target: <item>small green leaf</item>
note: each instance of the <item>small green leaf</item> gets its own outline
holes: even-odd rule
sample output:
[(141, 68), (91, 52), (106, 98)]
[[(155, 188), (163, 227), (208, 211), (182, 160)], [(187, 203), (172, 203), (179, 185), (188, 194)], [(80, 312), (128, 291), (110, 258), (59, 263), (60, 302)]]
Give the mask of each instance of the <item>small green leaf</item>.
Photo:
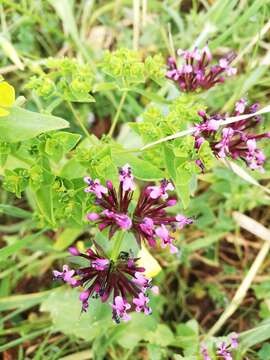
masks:
[(28, 185), (29, 177), (29, 173), (27, 169), (21, 168), (17, 168), (13, 170), (6, 169), (8, 170), (5, 170), (5, 176), (3, 184), (4, 189), (10, 192), (14, 192), (19, 199), (21, 197), (21, 193), (25, 190)]
[(35, 198), (38, 208), (41, 213), (46, 219), (48, 221), (52, 224), (54, 224), (55, 223), (54, 216), (53, 202), (52, 191), (52, 187), (49, 185), (45, 185), (41, 187), (35, 192)]
[(204, 141), (200, 147), (198, 152), (199, 158), (203, 163), (203, 164), (206, 169), (210, 169), (213, 165), (215, 158), (210, 147), (209, 143), (206, 141)]

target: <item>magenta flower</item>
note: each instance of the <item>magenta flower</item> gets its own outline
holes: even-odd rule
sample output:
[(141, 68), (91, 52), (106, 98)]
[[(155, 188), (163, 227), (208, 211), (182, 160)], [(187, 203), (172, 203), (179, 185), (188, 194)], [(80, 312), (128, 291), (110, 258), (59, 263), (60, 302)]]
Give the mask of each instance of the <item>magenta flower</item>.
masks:
[(224, 360), (233, 360), (231, 353), (228, 351), (228, 347), (225, 342), (223, 342), (218, 346), (217, 353), (215, 353), (219, 356), (222, 356)]
[(102, 195), (107, 193), (107, 189), (103, 186), (101, 185), (99, 179), (93, 180), (89, 177), (85, 177), (84, 180), (89, 186), (85, 189), (85, 192), (89, 192), (94, 193), (97, 197), (98, 198), (102, 198)]
[(160, 224), (162, 225), (155, 230), (155, 234), (161, 239), (161, 247), (164, 248), (168, 245), (171, 253), (177, 253), (178, 251), (178, 249), (174, 246), (172, 242), (174, 238), (171, 236), (168, 230), (164, 224)]
[(142, 190), (132, 215), (128, 211), (135, 187), (132, 172), (128, 164), (119, 170), (119, 189), (117, 193), (111, 181), (107, 181), (107, 186), (101, 195), (100, 199), (97, 195), (96, 203), (102, 210), (98, 213), (89, 213), (86, 218), (97, 223), (101, 231), (109, 227), (109, 237), (111, 238), (118, 229), (127, 230), (131, 231), (134, 235), (139, 245), (145, 240), (152, 247), (156, 246), (156, 241), (159, 237), (162, 248), (168, 245), (172, 253), (177, 252), (177, 249), (172, 243), (174, 239), (169, 233), (177, 228), (181, 229), (186, 225), (192, 223), (192, 220), (181, 214), (174, 216), (168, 215), (165, 209), (172, 206), (176, 205), (176, 199), (169, 197), (168, 192), (174, 190), (172, 183), (165, 179), (157, 186), (147, 186)]
[[(196, 130), (194, 133), (196, 150), (197, 148), (198, 150), (206, 139), (209, 143), (213, 152), (217, 158), (224, 158), (229, 157), (233, 159), (243, 159), (248, 167), (253, 170), (258, 169), (263, 171), (263, 166), (266, 159), (264, 154), (257, 146), (257, 141), (267, 138), (270, 138), (270, 132), (266, 132), (261, 134), (257, 134), (251, 131), (262, 119), (260, 116), (254, 116), (245, 120), (241, 120), (223, 127), (219, 139), (218, 130), (220, 126), (220, 121), (225, 118), (225, 115), (218, 115), (218, 114), (208, 117), (204, 111), (197, 112), (202, 117), (203, 121), (199, 124), (195, 125)], [(247, 107), (247, 101), (244, 99), (240, 99), (236, 104), (232, 116), (237, 116), (241, 114), (252, 114), (258, 110), (258, 103)], [(203, 168), (202, 162), (195, 162), (202, 168)]]
[(203, 360), (211, 360), (211, 356), (210, 358), (207, 348), (203, 343), (200, 348), (201, 353), (203, 356)]
[[(231, 353), (231, 349), (236, 349), (238, 346), (238, 334), (236, 333), (232, 333), (230, 339), (230, 343), (223, 342), (219, 344), (216, 348), (215, 354), (216, 356), (215, 358), (226, 360), (233, 360), (232, 354)], [(211, 358), (209, 355), (208, 350), (205, 344), (201, 344), (200, 351), (202, 355), (204, 360), (211, 360)]]
[(143, 240), (147, 242), (152, 247), (156, 246), (156, 239), (160, 238), (162, 247), (165, 247), (168, 243), (172, 253), (176, 252), (176, 248), (172, 245), (173, 237), (169, 234), (169, 230), (174, 231), (177, 226), (182, 229), (184, 218), (185, 220), (185, 224), (191, 224), (192, 220), (182, 215), (172, 216), (168, 215), (165, 209), (176, 204), (176, 199), (168, 197), (167, 191), (173, 190), (173, 185), (166, 180), (162, 180), (160, 186), (151, 187), (153, 186), (147, 187), (142, 190), (133, 214), (132, 224), (133, 223), (131, 230), (133, 232), (138, 243), (140, 245)]
[(170, 57), (168, 60), (168, 65), (169, 69), (166, 75), (167, 77), (177, 83), (181, 91), (187, 92), (191, 91), (195, 91), (198, 89), (208, 89), (219, 83), (224, 83), (224, 74), (231, 76), (236, 74), (237, 69), (229, 66), (234, 58), (234, 54), (232, 52), (223, 58), (219, 60), (219, 63), (213, 66), (209, 65), (212, 59), (212, 55), (207, 45), (201, 51), (197, 47), (192, 51), (188, 51), (178, 50), (178, 55), (184, 59), (184, 63), (179, 66), (174, 58)]
[(239, 335), (236, 333), (232, 333), (231, 336), (231, 347), (234, 349), (236, 349), (238, 346), (239, 345), (238, 342)]
[(152, 310), (147, 305), (149, 301), (149, 299), (142, 291), (138, 296), (138, 297), (133, 299), (133, 304), (137, 305), (136, 306), (135, 310), (137, 311), (135, 312), (144, 312), (145, 315), (148, 315), (152, 313)]
[(97, 259), (93, 261), (92, 262), (92, 267), (97, 270), (102, 271), (107, 269), (110, 263), (111, 262), (107, 259)]
[(128, 312), (125, 312), (131, 308), (131, 305), (124, 300), (121, 296), (116, 296), (114, 300), (114, 304), (111, 305), (114, 313), (115, 318), (124, 320), (125, 322), (131, 320), (131, 316), (126, 313)]
[(133, 283), (134, 283), (139, 286), (143, 289), (147, 289), (149, 287), (151, 280), (152, 279), (148, 279), (143, 276), (145, 275), (143, 275), (139, 272), (135, 272), (134, 277), (134, 279), (132, 279)]
[(172, 191), (174, 190), (174, 186), (170, 182), (165, 179), (164, 181), (163, 179), (160, 185), (161, 186), (150, 186), (148, 187), (149, 193), (150, 198), (155, 199), (161, 198), (165, 200), (166, 199), (168, 198), (168, 194), (167, 193), (168, 191)]
[(185, 225), (188, 225), (192, 223), (192, 219), (188, 218), (181, 214), (177, 214), (175, 218), (177, 222), (178, 228), (180, 229), (184, 228)]
[(123, 187), (123, 191), (134, 191), (135, 189), (134, 178), (131, 171), (131, 166), (130, 168), (129, 164), (127, 164), (121, 168), (119, 172), (119, 180)]
[[(127, 321), (131, 317), (127, 314), (127, 310), (143, 311), (148, 316), (151, 312), (151, 308), (146, 305), (149, 301), (147, 295), (147, 291), (152, 288), (151, 279), (146, 279), (143, 273), (146, 269), (137, 265), (138, 259), (129, 254), (121, 252), (116, 261), (109, 259), (100, 246), (95, 243), (95, 250), (89, 248), (85, 254), (81, 253), (73, 246), (70, 250), (71, 254), (88, 260), (88, 265), (84, 267), (70, 270), (68, 266), (64, 264), (63, 272), (53, 271), (54, 278), (61, 279), (74, 287), (83, 287), (84, 289), (80, 294), (79, 298), (82, 303), (82, 311), (87, 311), (90, 297), (99, 298), (102, 302), (106, 302), (110, 298), (112, 298), (112, 313), (114, 321), (118, 323), (121, 320)], [(153, 287), (153, 293), (157, 293), (156, 287)], [(128, 299), (130, 299), (131, 305), (129, 303)]]
[(68, 283), (72, 286), (77, 286), (77, 280), (73, 278), (75, 271), (69, 269), (68, 265), (64, 265), (63, 267), (63, 271), (61, 272), (60, 272), (56, 270), (53, 271), (53, 275), (55, 279), (64, 279), (62, 280)]

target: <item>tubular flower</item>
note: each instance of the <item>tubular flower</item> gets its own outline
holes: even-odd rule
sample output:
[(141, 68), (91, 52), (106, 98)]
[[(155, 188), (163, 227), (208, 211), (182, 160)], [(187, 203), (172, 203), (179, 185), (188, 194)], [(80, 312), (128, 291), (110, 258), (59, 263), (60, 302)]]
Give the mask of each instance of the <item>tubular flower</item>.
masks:
[[(79, 298), (82, 303), (82, 311), (87, 311), (90, 298), (100, 298), (101, 302), (105, 302), (112, 298), (112, 304), (111, 302), (113, 320), (118, 323), (122, 320), (126, 321), (130, 320), (130, 316), (126, 311), (135, 309), (138, 312), (143, 312), (147, 315), (151, 314), (152, 310), (148, 305), (149, 299), (147, 295), (147, 291), (152, 288), (151, 279), (147, 279), (143, 274), (146, 269), (137, 265), (138, 258), (134, 258), (131, 254), (121, 251), (116, 261), (113, 261), (108, 258), (101, 247), (95, 243), (95, 250), (89, 248), (85, 254), (81, 253), (74, 247), (68, 249), (73, 256), (78, 256), (85, 259), (88, 263), (85, 267), (70, 270), (68, 266), (64, 265), (62, 272), (57, 271), (53, 271), (54, 278), (61, 279), (69, 284), (73, 287), (83, 287), (83, 291), (80, 294)], [(155, 285), (152, 293), (157, 293)]]
[(201, 353), (203, 357), (203, 360), (211, 360), (211, 356), (210, 358), (207, 348), (203, 343), (200, 348)]
[[(94, 221), (99, 224), (99, 229), (102, 230), (109, 227), (109, 237), (112, 237), (115, 232), (119, 229), (129, 230), (133, 233), (139, 245), (143, 239), (152, 247), (156, 246), (156, 239), (159, 238), (163, 247), (169, 246), (171, 253), (177, 252), (177, 248), (171, 243), (174, 239), (170, 234), (170, 230), (181, 229), (186, 225), (192, 223), (192, 220), (181, 214), (174, 216), (168, 215), (165, 209), (176, 204), (177, 200), (168, 196), (168, 191), (174, 190), (172, 183), (165, 179), (161, 181), (160, 186), (147, 186), (142, 190), (135, 208), (132, 215), (129, 214), (129, 206), (132, 199), (135, 186), (131, 169), (128, 164), (119, 170), (119, 189), (117, 193), (111, 181), (107, 181), (107, 186), (99, 198), (100, 190), (96, 194), (96, 203), (102, 210), (98, 213), (88, 213), (86, 218), (90, 221)], [(94, 181), (100, 186), (99, 180)]]
[[(226, 342), (224, 341), (219, 344), (215, 349), (215, 358), (226, 360), (233, 360), (232, 356), (231, 351), (237, 348), (238, 346), (238, 334), (236, 333), (232, 333), (230, 337), (230, 342)], [(205, 344), (201, 344), (200, 351), (204, 360), (211, 360), (211, 358), (208, 352), (208, 350)]]
[[(220, 126), (220, 120), (224, 119), (225, 115), (219, 115), (207, 116), (204, 111), (199, 111), (198, 113), (203, 120), (200, 124), (195, 125), (196, 129), (194, 134), (195, 140), (195, 146), (198, 150), (205, 140), (208, 141), (215, 156), (219, 158), (231, 157), (233, 159), (237, 159), (239, 158), (245, 161), (248, 167), (253, 170), (258, 169), (263, 171), (263, 166), (266, 159), (264, 154), (257, 146), (257, 141), (266, 138), (270, 138), (270, 132), (259, 134), (254, 133), (250, 130), (261, 122), (262, 118), (256, 115), (253, 117), (230, 124), (224, 127), (221, 132), (221, 136), (219, 140), (217, 140), (217, 132)], [(259, 107), (256, 103), (248, 107), (246, 99), (240, 99), (236, 104), (232, 116), (237, 116), (243, 114), (251, 114), (257, 112)]]
[(207, 45), (200, 51), (197, 47), (192, 51), (188, 51), (178, 50), (178, 55), (184, 59), (184, 63), (178, 67), (176, 60), (172, 56), (168, 60), (168, 67), (169, 69), (166, 74), (167, 77), (177, 83), (181, 91), (187, 92), (194, 91), (198, 89), (208, 89), (219, 83), (223, 83), (225, 79), (223, 75), (231, 76), (236, 74), (237, 69), (229, 66), (234, 58), (234, 54), (232, 52), (223, 58), (220, 59), (218, 64), (210, 66), (212, 55)]

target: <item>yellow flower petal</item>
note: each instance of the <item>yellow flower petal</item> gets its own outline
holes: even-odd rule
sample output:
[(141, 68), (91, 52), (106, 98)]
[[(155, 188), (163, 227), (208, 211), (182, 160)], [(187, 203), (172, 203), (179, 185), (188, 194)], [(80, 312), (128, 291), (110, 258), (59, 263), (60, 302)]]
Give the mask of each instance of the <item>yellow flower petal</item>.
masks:
[(161, 268), (158, 262), (150, 253), (147, 249), (143, 243), (142, 246), (142, 247), (138, 254), (139, 259), (138, 261), (138, 265), (145, 268), (145, 270), (144, 274), (147, 278), (151, 278), (156, 276), (161, 270)]
[(10, 112), (0, 107), (0, 117), (5, 116), (7, 116), (9, 113)]
[(7, 108), (12, 106), (15, 101), (15, 91), (13, 87), (5, 81), (1, 81), (3, 82), (0, 82), (0, 106), (7, 107)]

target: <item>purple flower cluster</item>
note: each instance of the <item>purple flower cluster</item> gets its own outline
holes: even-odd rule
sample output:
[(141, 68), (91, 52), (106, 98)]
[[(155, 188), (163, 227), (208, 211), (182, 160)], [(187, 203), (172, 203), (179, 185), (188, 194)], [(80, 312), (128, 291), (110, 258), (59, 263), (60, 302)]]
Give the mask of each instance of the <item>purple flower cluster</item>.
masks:
[[(218, 140), (217, 132), (220, 126), (220, 121), (226, 117), (218, 114), (211, 116), (207, 116), (203, 110), (198, 112), (202, 119), (202, 123), (195, 125), (196, 129), (194, 134), (195, 140), (195, 146), (198, 150), (205, 140), (208, 141), (215, 156), (221, 158), (231, 157), (233, 159), (240, 159), (244, 160), (249, 168), (253, 170), (258, 169), (263, 171), (263, 166), (266, 159), (264, 153), (257, 146), (257, 141), (266, 138), (270, 138), (270, 131), (258, 135), (251, 130), (261, 122), (261, 117), (256, 115), (250, 118), (232, 123), (224, 126), (221, 132), (221, 138)], [(232, 116), (236, 116), (244, 114), (251, 114), (258, 111), (258, 103), (248, 106), (246, 99), (240, 99), (236, 104)], [(198, 165), (202, 166), (199, 162)]]
[[(87, 185), (85, 192), (94, 194), (96, 204), (101, 211), (87, 214), (87, 219), (97, 223), (101, 231), (108, 227), (110, 239), (118, 231), (132, 231), (139, 245), (145, 240), (150, 246), (156, 246), (156, 239), (160, 238), (162, 248), (168, 246), (173, 254), (177, 249), (173, 244), (174, 239), (169, 232), (177, 228), (181, 229), (193, 221), (181, 214), (174, 216), (168, 215), (165, 209), (176, 204), (176, 199), (169, 197), (168, 192), (174, 190), (173, 185), (167, 180), (162, 180), (159, 186), (147, 186), (142, 190), (132, 215), (129, 208), (135, 188), (134, 179), (130, 166), (127, 164), (119, 169), (119, 187), (117, 192), (111, 181), (106, 181), (106, 186), (102, 185), (98, 179), (93, 180), (89, 177), (83, 178)], [(86, 260), (86, 266), (78, 269), (70, 269), (67, 264), (63, 266), (63, 271), (53, 271), (54, 278), (60, 279), (74, 287), (82, 287), (83, 291), (79, 294), (82, 305), (82, 311), (87, 311), (90, 297), (99, 298), (103, 302), (113, 299), (111, 303), (113, 318), (117, 324), (121, 320), (128, 321), (130, 318), (129, 311), (143, 312), (146, 316), (152, 313), (148, 304), (149, 300), (147, 293), (150, 288), (153, 293), (158, 294), (158, 287), (151, 284), (151, 280), (144, 276), (145, 269), (137, 265), (138, 259), (131, 254), (118, 250), (118, 254), (110, 258), (99, 245), (94, 242), (94, 247), (87, 250), (85, 254), (79, 252), (75, 246), (68, 249), (72, 255), (80, 257)]]
[[(138, 258), (134, 258), (130, 253), (121, 252), (115, 262), (109, 259), (100, 246), (95, 243), (95, 249), (88, 249), (85, 254), (79, 252), (76, 247), (71, 247), (69, 250), (72, 255), (80, 257), (87, 260), (87, 266), (77, 269), (71, 269), (66, 265), (63, 266), (63, 272), (53, 271), (54, 278), (60, 279), (74, 287), (82, 287), (84, 288), (79, 297), (82, 303), (82, 311), (87, 311), (89, 304), (89, 298), (100, 298), (101, 302), (106, 302), (112, 294), (112, 301), (111, 305), (113, 318), (117, 324), (120, 320), (127, 321), (131, 318), (127, 311), (134, 310), (137, 312), (144, 312), (145, 316), (151, 314), (152, 310), (148, 305), (149, 301), (147, 294), (149, 289), (156, 294), (158, 293), (158, 287), (151, 284), (151, 279), (147, 279), (143, 274), (145, 269), (136, 265)], [(131, 303), (127, 302), (131, 299)]]
[[(218, 345), (216, 351), (216, 356), (218, 359), (229, 360), (233, 360), (232, 353), (231, 355), (231, 350), (237, 349), (238, 345), (238, 334), (236, 333), (232, 333), (230, 339), (230, 343), (223, 342)], [(201, 353), (203, 357), (203, 360), (211, 360), (211, 358), (208, 352), (207, 348), (203, 343), (201, 346)]]
[(152, 247), (156, 246), (156, 239), (159, 238), (161, 243), (161, 247), (165, 248), (167, 245), (170, 249), (171, 253), (177, 252), (177, 248), (173, 244), (174, 239), (169, 232), (174, 231), (177, 227), (181, 229), (187, 224), (191, 224), (192, 220), (181, 214), (174, 216), (168, 215), (165, 209), (176, 204), (176, 199), (169, 197), (168, 192), (174, 190), (173, 184), (166, 180), (162, 180), (159, 186), (147, 186), (141, 192), (132, 216), (129, 213), (129, 208), (135, 187), (134, 180), (130, 166), (127, 164), (119, 170), (119, 188), (117, 192), (111, 181), (107, 181), (106, 187), (102, 186), (98, 180), (93, 180), (87, 177), (85, 180), (88, 186), (85, 191), (94, 193), (96, 197), (96, 204), (102, 210), (98, 213), (91, 213), (87, 214), (87, 220), (94, 221), (98, 224), (101, 231), (109, 227), (109, 237), (111, 238), (117, 230), (128, 230), (133, 233), (139, 245), (144, 240)]
[(197, 47), (192, 51), (188, 51), (178, 50), (178, 55), (184, 59), (184, 63), (178, 67), (176, 60), (172, 56), (168, 60), (168, 65), (169, 69), (166, 74), (167, 78), (171, 79), (177, 83), (181, 91), (187, 92), (194, 91), (198, 89), (208, 89), (219, 83), (224, 83), (224, 74), (231, 76), (236, 74), (237, 70), (236, 68), (230, 66), (230, 64), (234, 58), (234, 54), (232, 52), (219, 60), (218, 64), (214, 65), (210, 65), (212, 59), (212, 55), (207, 45), (200, 51)]

